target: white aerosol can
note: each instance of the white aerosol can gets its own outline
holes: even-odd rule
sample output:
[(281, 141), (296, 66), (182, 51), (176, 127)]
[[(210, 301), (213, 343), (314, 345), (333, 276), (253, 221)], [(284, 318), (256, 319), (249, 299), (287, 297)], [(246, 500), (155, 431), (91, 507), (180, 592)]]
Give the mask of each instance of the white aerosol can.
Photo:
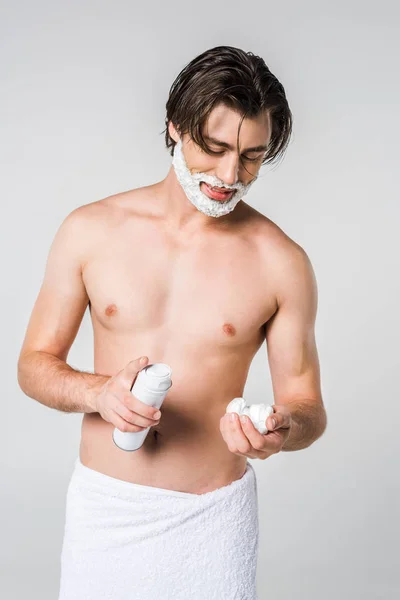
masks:
[[(154, 363), (143, 368), (138, 374), (131, 391), (137, 399), (146, 404), (155, 407), (160, 408), (172, 383), (171, 377), (172, 371), (168, 365), (163, 363)], [(150, 426), (143, 430), (136, 432), (122, 432), (116, 428), (113, 430), (113, 440), (117, 447), (126, 451), (135, 451), (141, 447), (150, 429)]]

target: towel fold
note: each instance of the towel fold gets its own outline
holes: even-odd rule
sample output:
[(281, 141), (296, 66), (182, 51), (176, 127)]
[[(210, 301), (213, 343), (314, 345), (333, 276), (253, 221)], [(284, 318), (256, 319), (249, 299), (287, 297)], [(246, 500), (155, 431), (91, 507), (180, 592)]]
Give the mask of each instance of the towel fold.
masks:
[(244, 475), (230, 484), (203, 494), (195, 494), (135, 484), (105, 475), (83, 465), (78, 456), (68, 487), (66, 502), (65, 525), (61, 556), (61, 571), (59, 600), (173, 600), (257, 600), (256, 587), (256, 572), (259, 535), (257, 487), (256, 473), (248, 461)]

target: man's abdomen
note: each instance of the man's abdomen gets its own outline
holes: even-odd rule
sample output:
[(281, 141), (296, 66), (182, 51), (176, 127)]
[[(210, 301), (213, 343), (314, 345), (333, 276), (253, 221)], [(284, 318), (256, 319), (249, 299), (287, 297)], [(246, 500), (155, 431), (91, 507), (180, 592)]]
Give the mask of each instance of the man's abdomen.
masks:
[(246, 458), (231, 453), (222, 437), (219, 427), (219, 421), (225, 411), (224, 407), (207, 412), (201, 417), (195, 413), (190, 416), (187, 409), (180, 412), (174, 403), (169, 404), (164, 401), (160, 423), (156, 427), (151, 427), (141, 448), (132, 452), (123, 451), (114, 444), (112, 437), (114, 426), (106, 421), (97, 413), (84, 414), (82, 425), (82, 434), (79, 454), (81, 462), (86, 466), (109, 476), (134, 483), (173, 490), (199, 494), (214, 490), (228, 484), (242, 476), (246, 467)]

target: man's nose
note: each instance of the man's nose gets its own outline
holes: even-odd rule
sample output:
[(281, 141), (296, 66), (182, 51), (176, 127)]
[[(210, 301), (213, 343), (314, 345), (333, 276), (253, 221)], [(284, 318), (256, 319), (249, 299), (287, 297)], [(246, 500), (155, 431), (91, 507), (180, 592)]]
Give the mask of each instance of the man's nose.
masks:
[(218, 178), (226, 184), (229, 185), (233, 185), (238, 182), (239, 160), (238, 156), (230, 155), (232, 156), (227, 155), (222, 158), (219, 164), (217, 174)]

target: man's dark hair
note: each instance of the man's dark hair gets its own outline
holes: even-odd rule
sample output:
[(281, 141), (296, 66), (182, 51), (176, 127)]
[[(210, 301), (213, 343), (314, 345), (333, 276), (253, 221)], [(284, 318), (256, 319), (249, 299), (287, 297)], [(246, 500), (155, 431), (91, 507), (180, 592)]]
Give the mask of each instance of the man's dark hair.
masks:
[(284, 154), (289, 142), (292, 130), (292, 117), (283, 86), (271, 72), (261, 57), (231, 46), (217, 46), (200, 54), (184, 67), (171, 86), (166, 106), (165, 131), (165, 143), (172, 157), (176, 143), (168, 133), (168, 124), (170, 120), (181, 134), (189, 133), (190, 137), (209, 155), (216, 154), (207, 145), (203, 137), (203, 126), (213, 108), (220, 103), (238, 111), (242, 116), (239, 126), (237, 141), (243, 119), (256, 117), (261, 111), (268, 110), (271, 122), (271, 137), (262, 164), (269, 164), (279, 160)]

